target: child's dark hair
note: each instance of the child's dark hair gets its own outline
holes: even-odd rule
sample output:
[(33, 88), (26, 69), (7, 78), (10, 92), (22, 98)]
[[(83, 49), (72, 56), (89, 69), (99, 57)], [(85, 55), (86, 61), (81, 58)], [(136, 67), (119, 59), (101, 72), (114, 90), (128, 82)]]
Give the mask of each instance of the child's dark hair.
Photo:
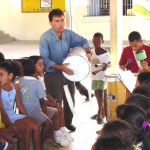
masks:
[(114, 120), (109, 122), (105, 124), (104, 125), (102, 129), (100, 134), (102, 138), (104, 136), (110, 137), (115, 136), (121, 137), (120, 138), (125, 141), (129, 144), (132, 145), (134, 142), (135, 141), (133, 128), (132, 128), (130, 124), (125, 121), (117, 119), (118, 120)]
[(58, 9), (52, 9), (54, 10), (50, 11), (48, 17), (50, 22), (51, 22), (54, 16), (59, 16), (57, 17), (64, 16), (64, 12), (60, 9), (56, 8)]
[(3, 53), (1, 51), (0, 54), (0, 63), (3, 62), (5, 62), (6, 61)]
[(144, 72), (140, 72), (137, 77), (137, 79), (140, 85), (147, 85), (149, 83), (150, 86), (150, 72), (148, 71), (142, 71)]
[(145, 111), (141, 108), (135, 105), (129, 104), (121, 104), (123, 105), (119, 105), (116, 110), (117, 117), (123, 120), (128, 122), (133, 128), (135, 137), (136, 139), (136, 143), (138, 143), (142, 141), (143, 133), (142, 124), (143, 126), (144, 121), (146, 121), (146, 115)]
[(134, 31), (130, 33), (128, 37), (128, 40), (131, 42), (137, 41), (142, 39), (142, 38), (139, 32), (135, 31)]
[(148, 97), (150, 97), (150, 88), (148, 86), (140, 85), (141, 86), (137, 86), (132, 92), (132, 94), (140, 94), (144, 95)]
[(34, 63), (35, 65), (39, 59), (42, 59), (42, 56), (38, 56), (34, 55), (32, 56), (31, 56), (27, 59), (31, 59)]
[(33, 61), (29, 59), (24, 59), (21, 61), (22, 67), (23, 65), (23, 70), (24, 76), (32, 76), (35, 72), (35, 65)]
[(0, 64), (0, 68), (6, 69), (5, 70), (9, 73), (7, 74), (13, 73), (13, 78), (10, 80), (14, 81), (19, 79), (23, 74), (23, 69), (19, 61), (13, 61), (9, 62), (1, 62)]
[(128, 104), (133, 104), (138, 106), (142, 108), (146, 113), (147, 118), (150, 119), (150, 98), (141, 94), (134, 94), (130, 95), (126, 100), (125, 103)]
[(96, 32), (93, 36), (93, 38), (98, 37), (100, 37), (103, 41), (103, 34), (98, 32)]
[(143, 145), (142, 150), (150, 150), (150, 127), (147, 126), (144, 131), (143, 141)]
[(116, 136), (111, 136), (113, 137), (98, 137), (98, 138), (94, 145), (93, 150), (133, 150), (132, 144), (131, 146), (129, 143), (127, 143), (120, 138)]

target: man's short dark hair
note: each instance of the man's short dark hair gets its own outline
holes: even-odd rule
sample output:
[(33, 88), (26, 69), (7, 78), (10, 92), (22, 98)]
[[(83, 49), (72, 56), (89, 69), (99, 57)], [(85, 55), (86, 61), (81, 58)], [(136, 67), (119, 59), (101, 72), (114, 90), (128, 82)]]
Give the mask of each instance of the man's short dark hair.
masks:
[(51, 20), (52, 22), (53, 17), (56, 16), (61, 17), (59, 16), (64, 16), (64, 12), (60, 9), (52, 9), (54, 10), (50, 11), (48, 17), (50, 22)]
[(130, 33), (128, 37), (128, 40), (131, 42), (137, 41), (142, 39), (142, 38), (139, 32), (135, 31), (134, 31)]

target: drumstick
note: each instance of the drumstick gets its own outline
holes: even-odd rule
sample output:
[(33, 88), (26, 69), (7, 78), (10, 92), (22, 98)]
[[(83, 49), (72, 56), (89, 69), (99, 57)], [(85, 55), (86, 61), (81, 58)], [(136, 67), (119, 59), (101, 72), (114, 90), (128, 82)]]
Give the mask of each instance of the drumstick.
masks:
[(130, 64), (132, 60), (129, 58), (128, 58), (126, 63), (124, 67), (126, 68), (128, 64)]
[(103, 66), (103, 64), (95, 64), (95, 67)]
[[(97, 70), (91, 73), (94, 75), (95, 75), (101, 71), (103, 70), (103, 68), (98, 70)], [(95, 64), (95, 68), (96, 67), (102, 66), (100, 67), (106, 66), (102, 64)]]
[(97, 70), (91, 73), (94, 75), (95, 75), (104, 69), (100, 69), (98, 70)]

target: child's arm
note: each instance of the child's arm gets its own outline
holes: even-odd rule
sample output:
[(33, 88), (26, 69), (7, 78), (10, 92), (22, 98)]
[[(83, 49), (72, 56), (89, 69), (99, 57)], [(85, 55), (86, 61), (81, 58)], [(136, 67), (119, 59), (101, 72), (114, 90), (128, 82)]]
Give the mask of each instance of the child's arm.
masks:
[(45, 90), (46, 94), (46, 97), (48, 101), (48, 103), (52, 105), (53, 106), (57, 106), (57, 103), (55, 99), (46, 91)]
[(23, 114), (27, 115), (27, 114), (23, 106), (21, 99), (21, 92), (19, 84), (15, 83), (13, 83), (14, 87), (16, 90), (16, 95), (15, 99), (16, 101), (16, 105), (19, 110), (19, 112), (21, 112)]
[(41, 108), (43, 112), (47, 115), (47, 106), (44, 98), (41, 98), (40, 101)]

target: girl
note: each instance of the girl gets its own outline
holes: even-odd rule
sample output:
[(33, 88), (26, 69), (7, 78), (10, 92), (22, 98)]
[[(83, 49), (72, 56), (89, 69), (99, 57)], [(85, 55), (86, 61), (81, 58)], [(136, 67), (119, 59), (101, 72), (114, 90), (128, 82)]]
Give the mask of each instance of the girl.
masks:
[(150, 148), (150, 142), (149, 144), (150, 136), (150, 126), (148, 122), (147, 121), (146, 114), (143, 109), (135, 105), (127, 104), (121, 104), (123, 105), (119, 105), (116, 110), (117, 117), (125, 121), (126, 121), (133, 127), (135, 139), (135, 145), (137, 146), (137, 150), (149, 150)]
[[(28, 117), (27, 118), (26, 113), (22, 105), (20, 98), (20, 88), (18, 84), (14, 82), (20, 75), (21, 77), (22, 69), (19, 63), (17, 62), (10, 62), (12, 63), (7, 62), (4, 62), (0, 63), (0, 85), (1, 103), (3, 106), (2, 105), (3, 109), (4, 107), (2, 115), (4, 116), (3, 118), (3, 122), (5, 123), (6, 127), (11, 125), (12, 124), (13, 124), (19, 127), (19, 129), (25, 130), (26, 132), (26, 146), (21, 146), (23, 147), (18, 149), (25, 150), (23, 149), (30, 150), (30, 144), (32, 132), (33, 132), (33, 140), (34, 150), (40, 150), (43, 149), (40, 144), (40, 128), (37, 122), (32, 120)], [(22, 114), (17, 114), (14, 110), (14, 108), (15, 102), (17, 107)], [(4, 117), (7, 116), (8, 116), (8, 118)]]
[(127, 143), (119, 137), (117, 136), (113, 136), (109, 137), (105, 136), (106, 137), (98, 137), (94, 145), (93, 145), (91, 150), (137, 150), (133, 148), (133, 146), (128, 143)]
[(100, 136), (103, 137), (107, 136), (108, 137), (117, 136), (130, 145), (133, 145), (134, 143), (135, 137), (134, 139), (134, 134), (133, 129), (130, 124), (125, 121), (118, 119), (116, 120), (114, 120), (109, 122), (105, 124), (104, 125), (100, 132)]
[(133, 104), (138, 106), (144, 110), (146, 114), (148, 120), (150, 120), (150, 98), (141, 94), (132, 94), (126, 99), (125, 103), (128, 104)]
[(110, 67), (110, 56), (109, 52), (101, 47), (101, 46), (104, 42), (103, 39), (103, 35), (100, 33), (95, 33), (93, 37), (92, 43), (93, 41), (94, 48), (95, 49), (91, 50), (92, 55), (91, 59), (91, 70), (92, 86), (92, 90), (94, 90), (94, 93), (97, 100), (98, 108), (98, 114), (93, 116), (94, 117), (90, 117), (94, 119), (95, 119), (96, 116), (97, 122), (98, 124), (102, 124), (104, 121), (103, 122), (103, 117), (104, 115), (102, 113), (103, 103), (104, 105), (104, 110), (106, 118), (107, 120), (107, 94), (106, 87), (105, 76), (107, 68)]
[(46, 139), (48, 137), (50, 129), (50, 125), (52, 124), (52, 128), (54, 128), (54, 138), (56, 142), (57, 143), (58, 143), (62, 146), (66, 146), (69, 144), (68, 142), (63, 136), (59, 129), (59, 122), (57, 109), (51, 107), (47, 107), (45, 103), (44, 96), (45, 98), (45, 92), (41, 82), (34, 77), (35, 69), (35, 65), (32, 60), (28, 59), (26, 59), (22, 61), (22, 65), (24, 70), (24, 76), (19, 82), (21, 87), (21, 91), (22, 101), (25, 108), (30, 117), (38, 121), (40, 125), (44, 125), (45, 126), (42, 130), (42, 137)]
[[(59, 128), (62, 133), (66, 139), (70, 142), (73, 142), (74, 140), (66, 131), (65, 127), (64, 118), (64, 114), (63, 109), (60, 104), (55, 101), (57, 100), (54, 100), (50, 94), (46, 93), (47, 97), (48, 100), (46, 102), (48, 106), (56, 108), (58, 110), (59, 116), (58, 114), (59, 120)], [(46, 90), (45, 85), (42, 79), (41, 75), (42, 75), (44, 71), (44, 67), (43, 60), (41, 56), (30, 56), (29, 59), (30, 59), (34, 62), (35, 66), (35, 72), (33, 76), (42, 82), (43, 86), (46, 92)]]

